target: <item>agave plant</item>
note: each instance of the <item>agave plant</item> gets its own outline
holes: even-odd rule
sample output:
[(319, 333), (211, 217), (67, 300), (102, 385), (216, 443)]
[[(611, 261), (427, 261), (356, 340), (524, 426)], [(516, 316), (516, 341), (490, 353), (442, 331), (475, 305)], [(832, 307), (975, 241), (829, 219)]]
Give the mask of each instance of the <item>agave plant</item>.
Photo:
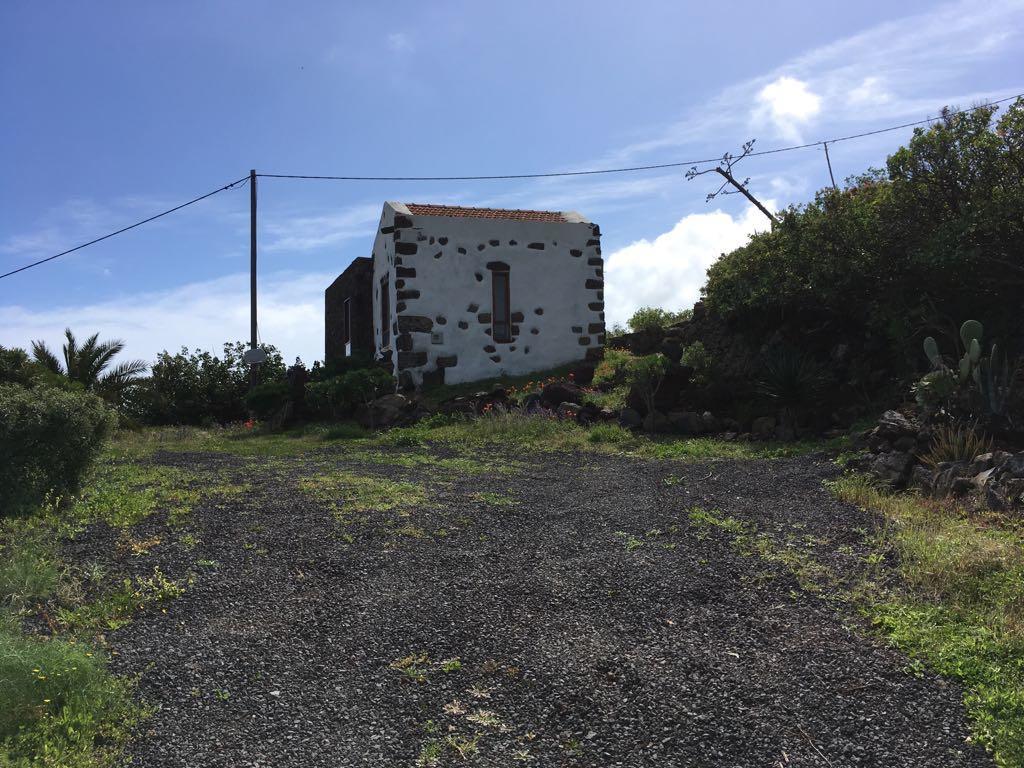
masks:
[(87, 390), (93, 390), (109, 399), (116, 399), (130, 383), (147, 370), (147, 366), (141, 359), (122, 362), (110, 368), (113, 358), (124, 350), (124, 342), (120, 340), (99, 341), (99, 333), (94, 334), (80, 345), (71, 329), (65, 329), (66, 342), (63, 346), (63, 364), (43, 341), (32, 341), (32, 350), (35, 361), (57, 374), (79, 383)]

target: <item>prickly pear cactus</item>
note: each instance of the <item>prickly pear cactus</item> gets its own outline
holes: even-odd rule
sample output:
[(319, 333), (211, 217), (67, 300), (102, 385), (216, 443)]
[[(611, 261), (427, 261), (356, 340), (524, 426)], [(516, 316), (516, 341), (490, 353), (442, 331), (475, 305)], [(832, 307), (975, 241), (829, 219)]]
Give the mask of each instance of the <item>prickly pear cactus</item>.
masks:
[(967, 320), (962, 325), (960, 331), (960, 336), (966, 350), (970, 350), (972, 340), (976, 340), (980, 346), (983, 335), (983, 326), (979, 321), (973, 320)]
[(933, 337), (929, 336), (924, 339), (924, 351), (933, 368), (938, 369), (942, 367), (943, 363), (938, 347), (937, 343)]

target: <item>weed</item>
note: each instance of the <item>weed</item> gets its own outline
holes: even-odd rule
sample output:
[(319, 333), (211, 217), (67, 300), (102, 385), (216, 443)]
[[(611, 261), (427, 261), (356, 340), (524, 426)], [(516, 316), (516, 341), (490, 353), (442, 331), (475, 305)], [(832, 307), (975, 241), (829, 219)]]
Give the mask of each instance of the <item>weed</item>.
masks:
[(135, 611), (144, 609), (153, 602), (161, 602), (175, 598), (184, 593), (184, 586), (167, 578), (156, 566), (151, 577), (131, 579), (124, 579), (120, 588), (91, 603), (84, 604), (74, 608), (59, 608), (57, 612), (58, 624), (71, 631), (99, 632), (116, 629), (128, 623)]
[(418, 683), (423, 683), (427, 681), (427, 673), (426, 669), (430, 663), (429, 656), (425, 653), (415, 653), (408, 656), (397, 659), (390, 664), (390, 668), (399, 672), (403, 675), (403, 679)]
[(469, 721), (485, 727), (497, 728), (501, 727), (502, 723), (498, 715), (494, 712), (490, 710), (479, 709), (465, 717)]
[(466, 760), (479, 752), (478, 742), (481, 735), (475, 733), (472, 737), (453, 734), (446, 737), (446, 743), (450, 747), (457, 753), (462, 760)]
[(441, 670), (446, 673), (450, 673), (459, 671), (463, 668), (461, 661), (457, 656), (449, 659), (441, 661), (440, 664)]
[(723, 516), (719, 510), (706, 510), (700, 507), (693, 507), (688, 514), (688, 519), (693, 526), (699, 529), (705, 529), (711, 527), (718, 528), (735, 535), (741, 535), (748, 532), (749, 526), (745, 523), (729, 516)]

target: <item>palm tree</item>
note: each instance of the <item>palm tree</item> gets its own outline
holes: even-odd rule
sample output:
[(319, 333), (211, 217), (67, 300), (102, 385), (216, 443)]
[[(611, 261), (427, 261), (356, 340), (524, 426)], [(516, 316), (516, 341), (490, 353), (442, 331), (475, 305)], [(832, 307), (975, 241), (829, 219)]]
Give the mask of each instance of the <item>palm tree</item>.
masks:
[(138, 376), (147, 370), (147, 365), (139, 359), (120, 363), (108, 371), (112, 359), (124, 349), (124, 341), (112, 340), (99, 343), (98, 333), (92, 335), (83, 344), (79, 345), (72, 330), (65, 329), (66, 342), (63, 346), (64, 365), (43, 341), (32, 341), (32, 350), (35, 361), (54, 373), (80, 383), (86, 390), (95, 390), (106, 398), (116, 400), (125, 388)]

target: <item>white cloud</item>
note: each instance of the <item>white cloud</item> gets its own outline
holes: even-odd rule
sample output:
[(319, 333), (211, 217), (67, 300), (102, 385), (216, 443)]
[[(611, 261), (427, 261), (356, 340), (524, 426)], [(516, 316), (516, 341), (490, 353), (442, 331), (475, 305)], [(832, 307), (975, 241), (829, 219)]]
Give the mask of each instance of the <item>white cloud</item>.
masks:
[(265, 223), (261, 229), (270, 239), (261, 247), (268, 252), (289, 251), (306, 251), (331, 245), (355, 238), (364, 238), (368, 243), (372, 243), (375, 227), (380, 218), (381, 206), (378, 202), (349, 207), (334, 213), (287, 218), (273, 219)]
[[(745, 244), (752, 233), (767, 229), (769, 225), (763, 214), (750, 205), (741, 215), (734, 217), (720, 210), (684, 216), (669, 232), (661, 234), (652, 241), (641, 239), (612, 253), (605, 261), (606, 291), (606, 318), (608, 325), (623, 324), (641, 306), (655, 306), (675, 311), (692, 306), (698, 299), (700, 287), (704, 284), (707, 268), (722, 254)], [(775, 207), (769, 200), (766, 207)]]
[[(185, 345), (219, 353), (224, 341), (249, 339), (249, 309), (248, 274), (242, 273), (207, 281), (188, 284), (169, 290), (135, 295), (85, 305), (36, 310), (15, 306), (0, 307), (0, 345), (27, 347), (31, 340), (42, 339), (57, 347), (64, 328), (69, 326), (81, 336), (99, 331), (101, 338), (122, 338), (126, 343), (125, 357), (152, 361), (161, 350), (176, 351)], [(259, 328), (261, 341), (276, 345), (289, 363), (298, 355), (308, 364), (323, 357), (323, 291), (337, 275), (332, 273), (308, 273), (280, 272), (260, 276), (259, 295)]]
[(773, 124), (779, 134), (786, 139), (797, 141), (801, 140), (800, 128), (808, 124), (821, 110), (821, 97), (810, 90), (807, 82), (788, 76), (781, 76), (763, 87), (758, 94), (758, 105), (754, 113), (755, 120), (762, 123), (768, 121)]
[(891, 100), (892, 95), (886, 91), (882, 79), (875, 76), (868, 76), (863, 79), (859, 85), (849, 91), (848, 102), (851, 106), (856, 106), (860, 107), (881, 105)]

